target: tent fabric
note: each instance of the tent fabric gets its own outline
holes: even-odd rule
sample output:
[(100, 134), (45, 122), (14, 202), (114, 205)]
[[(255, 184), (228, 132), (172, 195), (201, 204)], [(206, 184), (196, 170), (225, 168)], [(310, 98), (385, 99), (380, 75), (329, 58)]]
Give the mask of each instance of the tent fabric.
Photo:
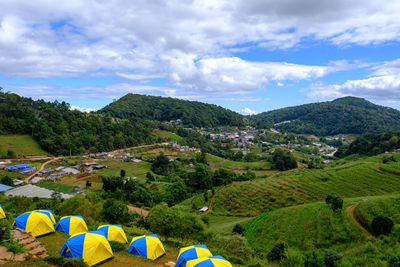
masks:
[(15, 217), (14, 226), (15, 226), (25, 231), (26, 232), (32, 233), (33, 236), (36, 237), (55, 232), (55, 230), (52, 222), (48, 215), (40, 212), (32, 211), (33, 212), (28, 212), (21, 215), (16, 218)]
[(201, 258), (208, 257), (212, 256), (212, 255), (208, 248), (204, 245), (193, 245), (195, 246), (191, 246), (185, 247), (180, 249), (179, 252), (176, 264), (176, 266), (181, 267), (186, 267), (187, 262), (193, 260)]
[(0, 219), (6, 218), (5, 212), (2, 206), (0, 204)]
[(63, 232), (72, 236), (73, 235), (79, 233), (87, 232), (88, 230), (86, 223), (83, 218), (82, 216), (74, 215), (72, 216), (68, 216), (62, 217), (56, 225), (55, 228), (58, 231)]
[(56, 223), (56, 221), (53, 214), (51, 210), (42, 209), (40, 210), (35, 210), (35, 212), (37, 212), (45, 214), (49, 217), (53, 224), (54, 226)]
[(210, 256), (212, 257), (207, 257), (194, 260), (191, 260), (187, 262), (186, 267), (233, 267), (231, 263), (221, 256)]
[(101, 225), (103, 226), (99, 226), (97, 230), (99, 231), (103, 231), (105, 236), (106, 237), (108, 241), (114, 241), (122, 243), (128, 243), (128, 241), (125, 233), (121, 225)]
[(165, 254), (165, 250), (160, 240), (157, 235), (153, 234), (154, 235), (146, 235), (135, 237), (133, 238), (131, 243), (128, 249), (129, 253), (146, 258), (147, 258), (151, 260), (155, 260), (159, 258)]
[(106, 238), (102, 235), (98, 233), (92, 232), (85, 233), (81, 233), (74, 235), (67, 240), (61, 250), (59, 255), (68, 258), (82, 258), (84, 262), (91, 266), (98, 264), (110, 259), (114, 256), (110, 245)]

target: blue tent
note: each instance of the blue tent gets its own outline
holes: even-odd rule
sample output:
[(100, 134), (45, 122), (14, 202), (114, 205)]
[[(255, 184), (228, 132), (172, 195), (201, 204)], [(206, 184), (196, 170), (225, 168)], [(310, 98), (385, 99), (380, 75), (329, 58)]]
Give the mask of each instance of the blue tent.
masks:
[(27, 168), (31, 167), (28, 165), (30, 164), (21, 164), (17, 165), (9, 166), (5, 167), (5, 170), (15, 170)]
[(58, 231), (60, 231), (70, 235), (72, 235), (83, 232), (87, 232), (88, 230), (86, 223), (83, 218), (83, 217), (78, 215), (75, 215), (71, 216), (66, 216), (61, 218), (56, 225), (55, 228)]

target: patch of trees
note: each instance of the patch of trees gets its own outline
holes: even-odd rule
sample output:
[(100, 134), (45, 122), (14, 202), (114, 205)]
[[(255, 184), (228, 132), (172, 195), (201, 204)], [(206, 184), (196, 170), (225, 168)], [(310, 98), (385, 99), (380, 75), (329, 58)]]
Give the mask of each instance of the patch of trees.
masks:
[(66, 155), (87, 152), (107, 151), (152, 142), (150, 131), (154, 127), (154, 123), (133, 118), (121, 120), (112, 118), (108, 116), (91, 113), (84, 113), (76, 110), (74, 111), (70, 110), (70, 105), (64, 102), (47, 102), (43, 100), (39, 100), (35, 101), (30, 98), (26, 98), (15, 94), (2, 92), (0, 90), (0, 134), (29, 134), (47, 151), (57, 155)]
[(330, 205), (331, 209), (334, 211), (341, 210), (343, 207), (343, 199), (340, 198), (340, 197), (333, 195), (328, 195), (326, 198), (326, 204)]
[(273, 152), (271, 159), (273, 169), (274, 168), (278, 170), (283, 171), (293, 169), (298, 167), (296, 159), (293, 155), (293, 154), (288, 151), (278, 148)]
[(314, 134), (320, 136), (343, 134), (356, 134), (379, 133), (390, 131), (396, 131), (400, 130), (400, 111), (394, 109), (376, 105), (370, 102), (360, 98), (350, 97), (345, 97), (328, 102), (315, 103), (280, 109), (268, 112), (261, 113), (250, 117), (251, 120), (255, 121), (257, 125), (273, 125), (280, 122), (289, 121), (291, 122), (273, 126), (278, 129), (289, 132), (308, 134)]
[(382, 235), (387, 235), (391, 233), (394, 225), (393, 221), (389, 218), (384, 216), (378, 216), (374, 218), (371, 224), (371, 229), (373, 233), (377, 236)]
[(155, 96), (150, 96), (134, 94), (128, 94), (105, 107), (98, 112), (100, 114), (106, 114), (116, 118), (125, 119), (139, 118), (139, 119), (163, 121), (180, 120), (183, 125), (191, 127), (211, 127), (225, 125), (232, 125), (239, 126), (244, 125), (244, 116), (232, 111), (216, 105), (208, 104), (195, 101), (191, 101)]
[(400, 132), (387, 132), (382, 134), (370, 134), (356, 138), (352, 143), (346, 146), (341, 146), (335, 154), (335, 156), (341, 158), (352, 154), (367, 155), (371, 156), (376, 155), (383, 153), (387, 151), (391, 151), (395, 149), (400, 148)]
[(215, 186), (226, 185), (231, 183), (235, 181), (246, 181), (253, 180), (256, 178), (256, 174), (254, 172), (248, 171), (246, 173), (238, 174), (230, 170), (223, 168), (219, 168), (221, 169), (216, 170), (213, 175), (213, 185)]

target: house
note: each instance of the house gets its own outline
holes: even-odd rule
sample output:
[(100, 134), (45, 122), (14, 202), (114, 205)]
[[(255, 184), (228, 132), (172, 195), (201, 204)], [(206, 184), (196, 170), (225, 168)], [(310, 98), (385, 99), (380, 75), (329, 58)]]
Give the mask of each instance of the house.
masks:
[(74, 174), (75, 175), (80, 173), (80, 171), (74, 168), (64, 168), (63, 171), (64, 172), (71, 174)]
[(57, 172), (52, 174), (47, 177), (47, 179), (51, 180), (55, 180), (56, 178), (68, 175), (68, 173), (63, 171), (59, 171), (61, 172)]
[(24, 184), (24, 181), (18, 179), (14, 179), (13, 181), (13, 185), (16, 186), (18, 186)]
[(43, 180), (45, 178), (41, 177), (35, 177), (29, 181), (33, 184), (34, 184), (39, 182)]
[(107, 166), (106, 165), (96, 164), (98, 165), (94, 165), (93, 164), (92, 169), (97, 170), (107, 168)]
[(208, 207), (207, 206), (203, 206), (199, 211), (199, 212), (203, 213), (207, 211), (208, 209)]

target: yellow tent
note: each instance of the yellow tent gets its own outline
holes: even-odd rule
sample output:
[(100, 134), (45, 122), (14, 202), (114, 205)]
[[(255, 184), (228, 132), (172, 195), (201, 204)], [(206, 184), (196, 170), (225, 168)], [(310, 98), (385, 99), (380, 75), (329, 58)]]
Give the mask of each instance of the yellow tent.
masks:
[(105, 261), (113, 257), (113, 253), (110, 245), (106, 238), (102, 235), (98, 233), (94, 232), (88, 232), (84, 233), (81, 233), (74, 235), (67, 240), (64, 245), (60, 252), (60, 256), (63, 256), (67, 258), (81, 258), (90, 266), (96, 265)]
[(51, 210), (43, 209), (40, 210), (35, 210), (35, 212), (38, 212), (43, 213), (47, 215), (48, 215), (51, 220), (54, 226), (56, 223), (56, 221), (53, 214)]
[(83, 217), (76, 215), (72, 216), (66, 216), (61, 218), (56, 225), (55, 228), (58, 231), (60, 231), (70, 235), (73, 235), (78, 233), (87, 232), (88, 230), (86, 223), (83, 218)]
[(221, 256), (209, 256), (211, 257), (199, 258), (201, 259), (190, 260), (187, 262), (186, 267), (232, 267), (232, 264), (224, 258)]
[(0, 219), (6, 218), (6, 216), (4, 210), (0, 204)]
[(154, 260), (159, 258), (165, 254), (165, 250), (162, 244), (157, 235), (153, 234), (154, 235), (145, 235), (133, 238), (131, 243), (128, 249), (129, 253), (139, 256)]
[(186, 267), (186, 266), (189, 261), (212, 256), (212, 255), (208, 248), (204, 245), (193, 245), (195, 246), (190, 246), (182, 248), (179, 251), (178, 257), (176, 262), (176, 266), (179, 267)]
[(21, 215), (16, 218), (14, 222), (14, 226), (18, 227), (26, 232), (30, 232), (35, 237), (43, 235), (50, 233), (55, 232), (55, 230), (53, 224), (48, 215), (43, 213), (32, 211), (33, 212), (28, 212)]
[(121, 225), (101, 225), (103, 226), (99, 226), (97, 230), (103, 232), (108, 241), (114, 241), (122, 243), (128, 243), (128, 241), (125, 233)]

